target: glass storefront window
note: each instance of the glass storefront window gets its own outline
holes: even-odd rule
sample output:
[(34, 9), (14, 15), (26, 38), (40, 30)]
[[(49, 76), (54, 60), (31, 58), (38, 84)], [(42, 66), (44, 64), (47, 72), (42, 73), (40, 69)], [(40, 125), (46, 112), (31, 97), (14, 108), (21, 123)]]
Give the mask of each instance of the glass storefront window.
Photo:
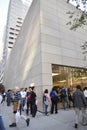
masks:
[(78, 68), (65, 66), (58, 65), (52, 64), (52, 72), (53, 86), (58, 86), (63, 87), (61, 86), (69, 87), (73, 86), (74, 87), (78, 84), (79, 84), (83, 87), (87, 86), (87, 69), (82, 68)]

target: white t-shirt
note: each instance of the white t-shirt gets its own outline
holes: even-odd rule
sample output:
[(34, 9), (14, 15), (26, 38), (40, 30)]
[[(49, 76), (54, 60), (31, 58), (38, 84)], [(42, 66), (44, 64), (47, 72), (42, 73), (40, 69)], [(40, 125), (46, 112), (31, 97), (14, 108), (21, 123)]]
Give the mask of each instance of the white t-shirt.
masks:
[(21, 97), (24, 98), (26, 97), (26, 92), (24, 91), (19, 92), (21, 93)]
[(84, 95), (87, 99), (87, 90), (84, 90)]
[(0, 97), (0, 103), (1, 105), (2, 98), (1, 94)]

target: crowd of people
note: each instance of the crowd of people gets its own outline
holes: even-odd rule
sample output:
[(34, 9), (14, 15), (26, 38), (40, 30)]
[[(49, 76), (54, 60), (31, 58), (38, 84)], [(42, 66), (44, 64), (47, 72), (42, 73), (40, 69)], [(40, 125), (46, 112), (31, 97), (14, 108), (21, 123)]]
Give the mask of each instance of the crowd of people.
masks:
[[(78, 128), (80, 115), (80, 111), (82, 114), (82, 118), (81, 116), (82, 121), (82, 125), (87, 125), (87, 115), (86, 111), (87, 107), (87, 87), (86, 87), (82, 90), (81, 86), (79, 85), (77, 85), (74, 89), (73, 88), (71, 92), (70, 88), (68, 89), (64, 87), (59, 88), (55, 86), (54, 86), (49, 94), (48, 95), (48, 90), (47, 88), (44, 92), (44, 96), (43, 94), (44, 98), (45, 111), (45, 115), (49, 114), (48, 113), (48, 105), (49, 107), (51, 103), (51, 109), (50, 111), (52, 115), (55, 112), (56, 115), (58, 112), (58, 102), (62, 101), (60, 102), (62, 102), (63, 109), (66, 110), (70, 109), (71, 107), (74, 108), (75, 112), (75, 128)], [(48, 102), (47, 100), (48, 98)]]
[[(11, 127), (16, 127), (18, 123), (16, 118), (18, 118), (17, 116), (18, 112), (20, 115), (20, 119), (23, 119), (27, 125), (28, 126), (29, 126), (30, 120), (30, 118), (28, 118), (29, 113), (29, 111), (33, 118), (34, 117), (36, 116), (37, 109), (36, 100), (37, 96), (36, 94), (35, 87), (22, 88), (21, 89), (18, 87), (17, 86), (15, 87), (11, 90), (9, 89), (6, 93), (4, 85), (0, 84), (0, 106), (6, 102), (8, 107), (13, 106), (13, 122), (8, 126)], [(0, 130), (6, 130), (1, 114), (0, 115)], [(24, 113), (23, 115), (24, 107), (26, 106), (25, 110), (26, 112), (26, 117), (25, 115)]]
[[(82, 125), (87, 125), (87, 116), (86, 112), (87, 104), (87, 87), (86, 87), (82, 90), (81, 86), (79, 85), (77, 85), (76, 88), (72, 89), (72, 92), (70, 88), (60, 87), (60, 88), (56, 86), (53, 87), (52, 90), (49, 90), (46, 88), (43, 93), (43, 97), (44, 113), (47, 117), (48, 116), (50, 111), (50, 115), (51, 114), (55, 113), (56, 115), (58, 112), (58, 108), (60, 101), (62, 104), (62, 108), (65, 110), (67, 110), (71, 108), (71, 107), (74, 108), (75, 112), (75, 128), (78, 128), (79, 123), (80, 111), (82, 114)], [(31, 119), (27, 117), (31, 114), (33, 118), (34, 117), (36, 116), (37, 108), (37, 102), (36, 104), (37, 98), (36, 89), (33, 85), (33, 87), (23, 88), (15, 87), (11, 90), (9, 89), (6, 93), (4, 85), (0, 84), (0, 107), (6, 101), (8, 107), (12, 105), (13, 105), (13, 120), (12, 124), (9, 125), (9, 127), (15, 127), (17, 126), (17, 122), (16, 117), (18, 111), (20, 114), (20, 118), (24, 120), (27, 126), (29, 126), (30, 120)], [(6, 130), (1, 113), (1, 108), (0, 110), (0, 129), (2, 130)], [(26, 113), (26, 117), (23, 113), (24, 110)]]

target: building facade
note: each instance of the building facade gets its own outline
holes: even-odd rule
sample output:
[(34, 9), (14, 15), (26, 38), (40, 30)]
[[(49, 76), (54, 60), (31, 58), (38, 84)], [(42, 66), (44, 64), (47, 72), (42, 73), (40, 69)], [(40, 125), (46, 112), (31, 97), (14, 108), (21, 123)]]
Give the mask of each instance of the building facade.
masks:
[(0, 78), (0, 82), (3, 83), (3, 79), (4, 71), (5, 66), (10, 54), (13, 47), (15, 43), (21, 29), (21, 27), (28, 11), (29, 7), (31, 6), (32, 0), (10, 0), (9, 3), (8, 14), (7, 18), (7, 22), (5, 32), (4, 41), (3, 54), (2, 59), (3, 57), (1, 65)]
[[(5, 72), (4, 83), (7, 88), (12, 88), (16, 85), (20, 87), (28, 87), (32, 84), (36, 86), (37, 97), (38, 101), (38, 108), (41, 109), (42, 99), (43, 90), (47, 88), (50, 91), (54, 85), (58, 86), (62, 86), (63, 85), (67, 87), (74, 85), (79, 77), (82, 81), (78, 83), (82, 85), (82, 82), (87, 76), (86, 66), (87, 62), (86, 59), (84, 62), (84, 56), (82, 53), (81, 46), (86, 40), (86, 33), (87, 29), (85, 26), (85, 29), (79, 28), (75, 31), (70, 30), (69, 25), (68, 27), (66, 23), (70, 20), (68, 14), (67, 16), (67, 12), (72, 11), (80, 12), (80, 10), (78, 10), (73, 6), (69, 4), (65, 3), (67, 2), (63, 0), (34, 0), (31, 7), (27, 14), (26, 18), (21, 29), (19, 36), (12, 50), (9, 61), (8, 66)], [(86, 80), (85, 82), (85, 86), (87, 84)]]
[(6, 32), (6, 36), (5, 40), (8, 50), (8, 54), (11, 49), (12, 49), (15, 42), (21, 29), (21, 27), (26, 16), (28, 10), (30, 6), (32, 1), (30, 0), (15, 0), (17, 1), (13, 0), (10, 0), (9, 4), (8, 13), (7, 19)]

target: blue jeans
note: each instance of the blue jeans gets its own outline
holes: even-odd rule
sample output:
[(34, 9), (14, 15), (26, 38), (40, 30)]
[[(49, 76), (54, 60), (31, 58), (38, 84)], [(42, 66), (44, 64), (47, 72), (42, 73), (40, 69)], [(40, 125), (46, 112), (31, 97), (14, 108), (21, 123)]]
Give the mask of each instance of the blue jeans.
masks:
[(3, 116), (0, 116), (0, 130), (6, 130), (5, 125), (4, 127), (4, 123), (2, 117)]
[(45, 104), (45, 115), (47, 115), (48, 114), (47, 109), (48, 109), (48, 105)]

